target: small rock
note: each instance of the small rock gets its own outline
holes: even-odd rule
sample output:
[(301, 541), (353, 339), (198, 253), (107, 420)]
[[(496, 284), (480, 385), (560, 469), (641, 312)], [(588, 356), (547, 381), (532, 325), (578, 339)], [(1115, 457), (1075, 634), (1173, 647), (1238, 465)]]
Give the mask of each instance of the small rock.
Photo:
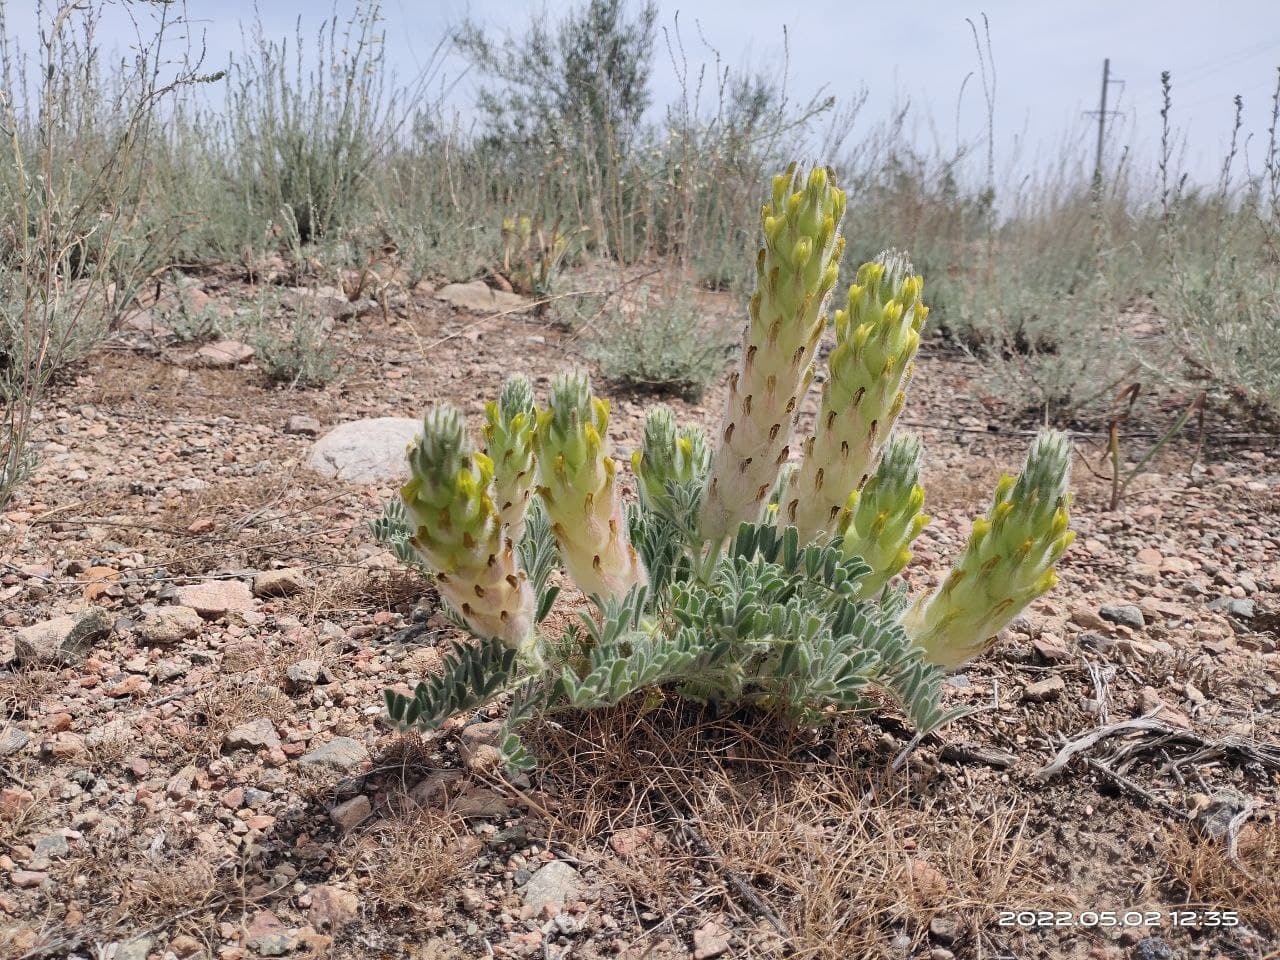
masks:
[(169, 798), (177, 800), (186, 797), (189, 793), (193, 784), (197, 771), (193, 765), (186, 765), (169, 779), (166, 785), (166, 794)]
[(503, 794), (489, 788), (477, 787), (466, 791), (454, 801), (450, 808), (453, 813), (465, 819), (499, 819), (507, 817), (511, 812), (511, 804)]
[(311, 416), (303, 415), (293, 415), (289, 419), (284, 429), (285, 434), (311, 437), (315, 437), (319, 435), (321, 428), (319, 421)]
[(1060, 676), (1053, 674), (1044, 679), (1027, 685), (1023, 691), (1023, 699), (1032, 702), (1050, 702), (1058, 699), (1065, 689), (1064, 681)]
[(246, 749), (255, 750), (265, 748), (269, 750), (277, 749), (282, 745), (271, 721), (266, 718), (258, 718), (233, 728), (223, 737), (223, 748), (229, 750)]
[(313, 470), (325, 476), (362, 484), (376, 484), (406, 479), (408, 472), (406, 449), (421, 431), (421, 421), (416, 419), (383, 417), (359, 420), (340, 425), (317, 440), (312, 449), (308, 464)]
[(935, 947), (930, 950), (929, 960), (954, 960), (955, 954), (949, 949), (942, 947)]
[(1255, 601), (1251, 599), (1246, 599), (1222, 597), (1208, 604), (1210, 609), (1222, 610), (1232, 617), (1241, 620), (1252, 620), (1256, 614), (1256, 608)]
[(1032, 640), (1032, 648), (1037, 658), (1043, 663), (1050, 664), (1063, 663), (1070, 659), (1070, 651), (1061, 641), (1049, 636), (1042, 636)]
[(709, 921), (693, 933), (694, 955), (695, 960), (708, 960), (723, 955), (729, 950), (731, 932), (722, 924), (716, 921)]
[(1085, 629), (1095, 631), (1105, 629), (1106, 623), (1093, 609), (1083, 606), (1077, 606), (1072, 609), (1071, 616), (1071, 622)]
[(629, 860), (635, 857), (639, 851), (649, 846), (653, 838), (653, 831), (646, 827), (637, 827), (615, 831), (609, 839), (609, 845), (623, 860)]
[(464, 728), (461, 735), (460, 755), (468, 769), (474, 772), (490, 772), (502, 763), (502, 756), (497, 746), (502, 734), (503, 723), (496, 721), (471, 724)]
[(940, 944), (951, 945), (957, 940), (960, 934), (960, 923), (952, 918), (940, 915), (934, 917), (929, 924), (929, 931), (931, 939)]
[(33, 855), (27, 864), (28, 870), (43, 871), (47, 869), (52, 859), (66, 856), (69, 852), (69, 846), (65, 837), (58, 833), (52, 833), (41, 837), (34, 843)]
[(252, 359), (254, 355), (254, 349), (249, 345), (233, 340), (221, 340), (206, 345), (195, 351), (192, 359), (196, 364), (214, 368), (226, 369), (235, 367)]
[(520, 295), (490, 288), (481, 279), (468, 283), (459, 283), (447, 284), (435, 292), (435, 297), (445, 301), (456, 307), (478, 313), (487, 313), (518, 310), (529, 306), (529, 301)]
[(359, 795), (334, 807), (330, 812), (330, 818), (339, 828), (344, 833), (353, 829), (365, 820), (371, 815), (371, 803), (368, 797), (363, 795)]
[(1224, 840), (1229, 834), (1231, 821), (1248, 806), (1248, 801), (1242, 794), (1230, 789), (1224, 789), (1213, 794), (1196, 814), (1193, 822), (1196, 830), (1205, 838), (1218, 841)]
[(42, 886), (48, 879), (48, 874), (42, 871), (26, 870), (14, 870), (10, 875), (14, 886), (20, 889), (30, 889)]
[(147, 960), (154, 941), (148, 937), (138, 937), (117, 945), (114, 955), (114, 960)]
[(202, 617), (213, 619), (231, 612), (250, 611), (253, 605), (253, 599), (249, 586), (238, 580), (216, 580), (177, 587), (174, 593), (179, 604), (193, 609)]
[(186, 934), (179, 934), (170, 940), (167, 949), (179, 958), (193, 957), (203, 952), (203, 945), (200, 941)]
[(1114, 623), (1136, 629), (1145, 627), (1146, 621), (1140, 608), (1132, 604), (1117, 604), (1115, 605), (1105, 605), (1099, 608), (1098, 612), (1102, 619)]
[(147, 615), (137, 627), (137, 634), (142, 641), (149, 644), (163, 646), (173, 645), (196, 635), (203, 628), (203, 620), (197, 611), (187, 606), (159, 607)]
[(558, 910), (566, 904), (581, 899), (584, 887), (584, 881), (578, 871), (566, 862), (559, 860), (553, 860), (541, 867), (520, 890), (525, 905), (531, 907), (535, 912), (543, 909), (544, 905), (549, 904)]
[(311, 890), (311, 903), (308, 913), (308, 918), (317, 930), (338, 930), (356, 917), (360, 906), (360, 901), (355, 894), (332, 885), (320, 885)]
[(328, 770), (341, 774), (352, 774), (359, 770), (363, 762), (369, 759), (368, 751), (362, 743), (350, 737), (338, 737), (312, 750), (298, 759), (299, 767), (315, 770)]
[(293, 596), (312, 589), (314, 584), (303, 570), (286, 569), (263, 571), (255, 576), (253, 586), (254, 595), (261, 598), (270, 597), (284, 597)]
[(95, 643), (107, 637), (113, 629), (113, 620), (106, 611), (98, 607), (94, 607), (78, 616), (60, 617), (34, 624), (16, 631), (14, 653), (21, 663), (42, 662), (69, 665), (82, 661), (86, 653)]
[(246, 945), (262, 956), (280, 956), (297, 947), (298, 937), (290, 930), (270, 911), (262, 911), (254, 916), (246, 932)]
[(286, 685), (291, 692), (297, 692), (309, 689), (320, 681), (323, 671), (323, 664), (318, 659), (305, 659), (290, 665), (286, 671)]
[(6, 723), (0, 731), (0, 757), (6, 757), (14, 754), (25, 748), (30, 742), (30, 736), (12, 723)]
[(910, 876), (912, 885), (917, 894), (926, 901), (939, 900), (947, 894), (947, 881), (941, 872), (926, 860), (915, 859), (910, 862)]
[(1131, 954), (1132, 960), (1174, 960), (1174, 953), (1171, 947), (1162, 939), (1155, 937), (1149, 937), (1139, 941), (1135, 944)]

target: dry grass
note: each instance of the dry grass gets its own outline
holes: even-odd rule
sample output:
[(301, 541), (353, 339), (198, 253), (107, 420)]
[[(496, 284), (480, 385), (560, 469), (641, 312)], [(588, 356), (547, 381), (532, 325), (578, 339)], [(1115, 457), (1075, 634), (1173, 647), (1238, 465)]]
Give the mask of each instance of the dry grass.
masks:
[(249, 676), (224, 676), (214, 686), (195, 693), (192, 698), (191, 722), (184, 736), (180, 738), (179, 749), (187, 755), (215, 757), (219, 754), (223, 739), (229, 731), (246, 722), (265, 717), (277, 726), (293, 712), (294, 705), (283, 692)]
[(425, 596), (434, 595), (434, 588), (415, 571), (398, 568), (389, 570), (373, 568), (352, 571), (341, 575), (318, 579), (316, 589), (310, 593), (288, 599), (283, 608), (306, 622), (336, 615), (393, 609), (401, 605), (415, 603)]
[(1164, 851), (1171, 878), (1184, 893), (1187, 907), (1237, 911), (1242, 921), (1273, 937), (1280, 937), (1280, 820), (1262, 824), (1246, 824), (1239, 834), (1237, 862), (1233, 862), (1225, 845), (1202, 840), (1189, 831), (1176, 834)]
[(59, 669), (35, 664), (24, 664), (15, 662), (11, 667), (0, 672), (0, 714), (9, 722), (20, 719), (29, 719), (40, 714), (42, 702), (63, 690), (64, 686)]
[(669, 920), (693, 908), (735, 915), (738, 931), (757, 927), (749, 948), (769, 956), (771, 930), (739, 888), (746, 883), (790, 931), (792, 956), (816, 960), (903, 955), (890, 941), (904, 935), (916, 946), (925, 943), (930, 920), (943, 915), (957, 926), (957, 949), (966, 954), (995, 948), (996, 911), (1031, 904), (1053, 906), (1061, 900), (1031, 868), (1032, 855), (1022, 840), (1027, 814), (1011, 805), (973, 806), (970, 796), (937, 780), (935, 790), (914, 792), (905, 778), (887, 773), (888, 755), (857, 725), (820, 732), (779, 730), (764, 718), (745, 715), (715, 719), (666, 704), (647, 712), (640, 703), (545, 727), (537, 750), (548, 759), (543, 778), (552, 797), (553, 831), (571, 845), (604, 839), (634, 826), (650, 828), (659, 840), (635, 857), (604, 862), (607, 876), (630, 897), (634, 914), (652, 911)]
[(419, 913), (436, 911), (442, 894), (480, 850), (480, 841), (467, 833), (461, 822), (435, 811), (413, 809), (391, 817), (374, 819), (368, 828), (347, 837), (335, 851), (335, 858), (342, 869), (355, 878), (364, 900), (382, 913)]

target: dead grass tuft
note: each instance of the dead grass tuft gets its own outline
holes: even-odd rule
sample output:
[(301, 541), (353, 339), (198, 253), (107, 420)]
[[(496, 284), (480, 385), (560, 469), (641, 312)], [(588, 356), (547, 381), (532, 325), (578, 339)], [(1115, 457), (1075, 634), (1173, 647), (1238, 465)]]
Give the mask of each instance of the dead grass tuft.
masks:
[(15, 719), (26, 719), (39, 714), (43, 701), (65, 689), (58, 669), (32, 664), (16, 664), (10, 669), (0, 672), (0, 715), (11, 721)]
[(1189, 830), (1177, 833), (1164, 850), (1172, 880), (1184, 891), (1186, 905), (1211, 910), (1236, 910), (1242, 921), (1271, 936), (1280, 936), (1280, 820), (1265, 824), (1246, 824), (1240, 831), (1237, 850), (1238, 862), (1232, 862), (1225, 844), (1209, 842), (1198, 837)]
[(334, 855), (340, 867), (356, 877), (364, 899), (382, 913), (411, 913), (434, 912), (443, 892), (479, 852), (479, 841), (467, 834), (461, 822), (434, 811), (415, 809), (393, 817), (374, 820), (368, 829), (345, 838)]
[(341, 614), (364, 613), (379, 610), (390, 610), (401, 605), (416, 603), (425, 596), (435, 596), (434, 588), (418, 573), (405, 569), (369, 569), (355, 571), (319, 585), (313, 596), (295, 598), (289, 611), (303, 619), (317, 619)]
[(560, 799), (548, 805), (555, 831), (573, 844), (605, 841), (619, 831), (641, 826), (656, 839), (636, 855), (608, 860), (603, 867), (615, 885), (631, 896), (633, 911), (672, 916), (696, 901), (701, 912), (717, 908), (739, 916), (739, 931), (757, 927), (754, 944), (769, 928), (742, 892), (744, 882), (792, 933), (791, 956), (820, 960), (903, 955), (890, 941), (903, 934), (917, 946), (926, 943), (930, 921), (942, 915), (955, 927), (957, 952), (982, 954), (996, 947), (996, 910), (1061, 901), (1034, 872), (1023, 839), (1027, 813), (1010, 807), (974, 809), (964, 788), (935, 774), (928, 792), (912, 790), (907, 779), (888, 770), (889, 755), (857, 723), (821, 731), (781, 729), (767, 717), (748, 714), (718, 717), (670, 702), (648, 710), (641, 702), (543, 727), (537, 748), (546, 761), (542, 775), (549, 794)]
[(216, 756), (220, 751), (223, 739), (229, 731), (242, 724), (263, 716), (278, 725), (293, 713), (294, 706), (287, 696), (280, 690), (249, 677), (233, 677), (221, 680), (211, 687), (196, 693), (193, 697), (190, 728), (180, 743), (181, 750), (192, 755)]

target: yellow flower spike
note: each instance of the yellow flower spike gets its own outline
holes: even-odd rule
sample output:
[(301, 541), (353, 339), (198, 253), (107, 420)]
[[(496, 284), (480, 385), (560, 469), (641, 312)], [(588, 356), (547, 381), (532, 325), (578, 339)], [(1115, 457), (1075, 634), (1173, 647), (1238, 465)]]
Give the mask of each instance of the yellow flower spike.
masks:
[(905, 565), (902, 556), (910, 557), (909, 546), (928, 521), (919, 511), (924, 502), (924, 490), (918, 482), (922, 449), (919, 439), (912, 434), (896, 433), (890, 440), (876, 473), (861, 490), (849, 494), (836, 529), (843, 539), (842, 548), (846, 556), (861, 556), (871, 568), (871, 573), (859, 582), (859, 597), (868, 598), (877, 594)]
[(478, 636), (497, 639), (509, 647), (521, 647), (532, 629), (534, 600), (524, 572), (517, 567), (504, 524), (491, 495), (494, 461), (472, 448), (458, 411), (450, 406), (438, 406), (425, 415), (422, 434), (408, 452), (410, 478), (400, 490), (411, 532), (410, 544), (438, 575), (437, 587), (441, 595)]
[(803, 446), (803, 457), (782, 494), (779, 524), (796, 525), (802, 543), (821, 539), (836, 533), (833, 522), (850, 494), (874, 472), (905, 398), (905, 389), (919, 341), (914, 316), (919, 307), (920, 284), (904, 256), (891, 252), (858, 268), (856, 282), (850, 287), (845, 309), (835, 312), (836, 345), (828, 357), (828, 372), (813, 432)]
[(1063, 434), (1045, 431), (1036, 438), (1019, 477), (1005, 476), (998, 482), (989, 515), (975, 519), (968, 544), (946, 581), (957, 585), (917, 599), (904, 617), (903, 626), (932, 663), (953, 669), (989, 647), (1000, 630), (1032, 601), (1058, 583), (1053, 567), (1075, 535), (1067, 529), (1071, 443)]
[(822, 315), (830, 292), (838, 279), (838, 261), (844, 242), (838, 231), (845, 200), (826, 170), (804, 176), (793, 164), (786, 173), (774, 178), (771, 201), (763, 211), (764, 244), (757, 259), (757, 284), (743, 338), (738, 371), (731, 379), (722, 422), (714, 434), (717, 442), (698, 521), (703, 538), (718, 544), (736, 532), (740, 522), (760, 520), (790, 446), (797, 417), (811, 382), (814, 353), (827, 319)]
[(591, 394), (590, 382), (585, 373), (572, 371), (553, 380), (547, 411), (539, 417), (535, 441), (542, 494), (565, 568), (585, 594), (604, 600), (623, 597), (632, 586), (647, 583), (647, 573), (628, 537), (620, 487), (615, 481), (616, 463), (610, 455), (607, 431), (609, 405)]

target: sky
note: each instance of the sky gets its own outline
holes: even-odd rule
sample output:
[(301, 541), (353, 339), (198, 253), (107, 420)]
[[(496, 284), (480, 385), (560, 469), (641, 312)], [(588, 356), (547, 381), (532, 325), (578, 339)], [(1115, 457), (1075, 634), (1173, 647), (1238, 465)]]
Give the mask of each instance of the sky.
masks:
[[(1215, 182), (1230, 137), (1235, 94), (1244, 96), (1243, 155), (1257, 171), (1266, 139), (1280, 58), (1280, 0), (985, 0), (916, 0), (896, 3), (826, 0), (783, 3), (776, 0), (659, 0), (660, 24), (673, 30), (677, 17), (692, 72), (718, 54), (730, 66), (779, 73), (789, 48), (788, 90), (800, 100), (821, 88), (845, 103), (865, 89), (868, 97), (852, 137), (909, 100), (917, 143), (951, 152), (958, 141), (980, 146), (973, 163), (984, 171), (987, 114), (973, 33), (965, 18), (989, 22), (994, 81), (994, 148), (998, 182), (1008, 184), (1062, 161), (1092, 170), (1097, 117), (1103, 59), (1110, 58), (1113, 83), (1109, 88), (1107, 154), (1112, 163), (1126, 150), (1136, 173), (1154, 177), (1160, 134), (1160, 72), (1173, 71), (1173, 121), (1183, 151), (1181, 165), (1195, 181)], [(402, 79), (419, 74), (450, 27), (468, 17), (500, 33), (519, 33), (532, 17), (554, 21), (572, 6), (564, 0), (384, 0), (388, 57)], [(348, 13), (355, 3), (298, 0), (208, 0), (186, 0), (192, 33), (204, 37), (210, 65), (220, 65), (241, 46), (241, 30), (260, 16), (268, 35), (311, 34), (327, 15)], [(454, 81), (449, 103), (466, 114), (474, 101), (476, 79), (458, 57), (448, 57), (436, 81)], [(659, 106), (681, 96), (678, 73), (660, 35), (655, 58), (652, 90)], [(130, 35), (121, 16), (128, 8), (117, 1), (109, 7), (99, 38), (106, 45), (127, 45)], [(36, 16), (30, 0), (8, 0), (10, 32), (29, 35)]]

